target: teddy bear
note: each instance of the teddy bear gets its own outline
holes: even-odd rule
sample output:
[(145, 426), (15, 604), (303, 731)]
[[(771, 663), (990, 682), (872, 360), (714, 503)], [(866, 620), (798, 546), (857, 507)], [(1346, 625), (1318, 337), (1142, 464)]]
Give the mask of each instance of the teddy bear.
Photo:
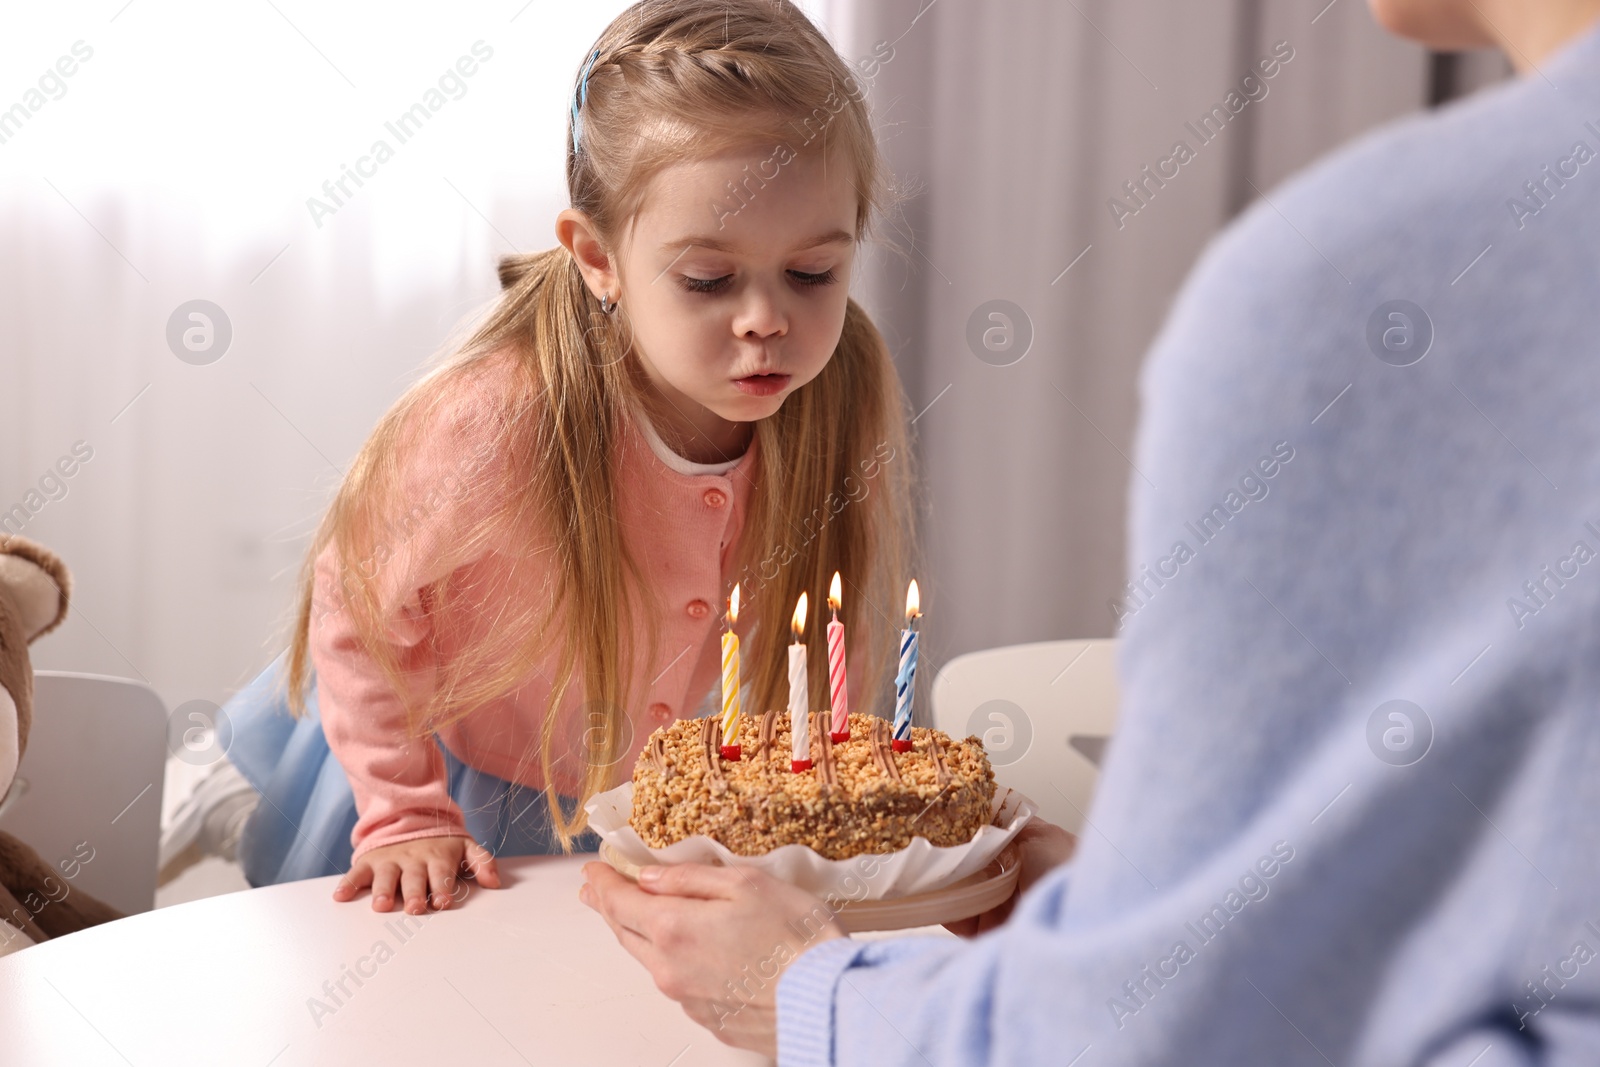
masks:
[[(71, 588), (71, 575), (60, 559), (34, 541), (0, 532), (0, 799), (11, 789), (33, 723), (33, 676), (28, 645), (64, 622)], [(29, 846), (0, 830), (0, 955), (122, 916), (120, 912), (73, 887)]]

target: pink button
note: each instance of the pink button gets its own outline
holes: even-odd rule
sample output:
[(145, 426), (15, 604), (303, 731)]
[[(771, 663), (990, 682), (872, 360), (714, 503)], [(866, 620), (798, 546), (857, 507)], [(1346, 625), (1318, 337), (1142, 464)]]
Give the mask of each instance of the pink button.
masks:
[(710, 612), (710, 606), (704, 599), (696, 599), (689, 602), (686, 609), (687, 613), (691, 618), (700, 619), (706, 618)]
[(649, 710), (651, 715), (656, 719), (660, 721), (666, 721), (672, 718), (672, 711), (668, 704), (658, 702), (651, 705)]
[(723, 491), (714, 488), (706, 490), (703, 496), (703, 500), (708, 507), (715, 508), (722, 508), (727, 502), (727, 496)]

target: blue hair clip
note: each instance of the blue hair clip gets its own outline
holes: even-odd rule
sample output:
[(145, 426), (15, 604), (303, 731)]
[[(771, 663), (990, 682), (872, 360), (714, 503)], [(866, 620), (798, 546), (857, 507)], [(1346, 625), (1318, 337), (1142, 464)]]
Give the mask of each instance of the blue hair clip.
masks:
[(594, 64), (600, 54), (600, 50), (596, 49), (591, 55), (579, 79), (574, 96), (574, 101), (571, 108), (574, 152), (578, 151), (582, 134), (582, 124), (581, 109), (586, 100), (586, 90), (588, 78)]

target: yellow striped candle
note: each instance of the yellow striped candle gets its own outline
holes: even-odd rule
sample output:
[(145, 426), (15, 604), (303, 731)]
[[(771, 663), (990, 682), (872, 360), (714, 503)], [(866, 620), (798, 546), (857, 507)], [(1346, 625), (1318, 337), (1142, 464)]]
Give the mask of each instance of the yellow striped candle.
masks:
[(738, 742), (740, 722), (740, 694), (739, 638), (731, 629), (736, 621), (739, 604), (740, 589), (737, 583), (730, 597), (726, 619), (728, 627), (722, 638), (722, 691), (723, 700), (721, 756), (733, 762), (740, 759), (740, 746)]

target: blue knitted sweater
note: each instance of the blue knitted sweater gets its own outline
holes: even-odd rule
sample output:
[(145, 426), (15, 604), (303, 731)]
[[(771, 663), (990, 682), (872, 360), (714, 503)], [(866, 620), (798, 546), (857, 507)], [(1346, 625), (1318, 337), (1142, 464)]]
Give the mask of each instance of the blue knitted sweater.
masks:
[(1591, 28), (1526, 77), (1368, 135), (1266, 195), (1210, 243), (1177, 300), (1143, 370), (1126, 593), (1120, 600), (1122, 714), (1077, 857), (1031, 890), (1004, 928), (974, 940), (829, 941), (798, 956), (778, 984), (780, 1063), (784, 1065), (1423, 1065), (1600, 1064), (1600, 29)]

